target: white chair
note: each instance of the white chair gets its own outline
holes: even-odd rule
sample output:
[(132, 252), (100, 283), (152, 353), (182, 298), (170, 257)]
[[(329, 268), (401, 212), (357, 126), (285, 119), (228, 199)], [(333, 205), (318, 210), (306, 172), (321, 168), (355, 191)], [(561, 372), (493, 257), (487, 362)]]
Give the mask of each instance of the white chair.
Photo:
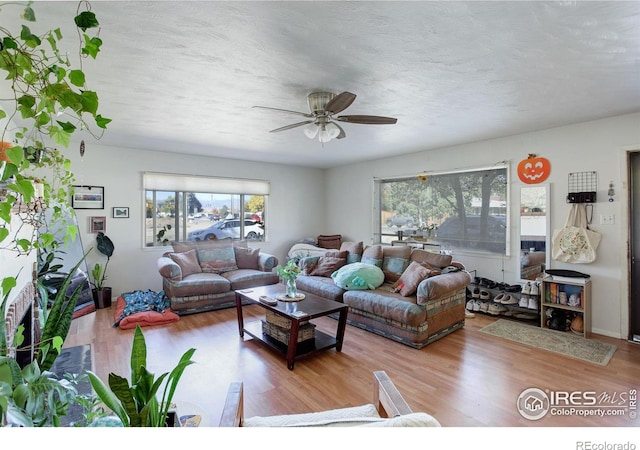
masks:
[(429, 414), (413, 412), (394, 384), (384, 371), (374, 371), (373, 376), (373, 403), (360, 406), (336, 409), (320, 412), (260, 417), (244, 418), (243, 403), (243, 382), (234, 382), (230, 385), (219, 426), (224, 427), (266, 427), (343, 426), (372, 426), (411, 427), (440, 426), (439, 422)]

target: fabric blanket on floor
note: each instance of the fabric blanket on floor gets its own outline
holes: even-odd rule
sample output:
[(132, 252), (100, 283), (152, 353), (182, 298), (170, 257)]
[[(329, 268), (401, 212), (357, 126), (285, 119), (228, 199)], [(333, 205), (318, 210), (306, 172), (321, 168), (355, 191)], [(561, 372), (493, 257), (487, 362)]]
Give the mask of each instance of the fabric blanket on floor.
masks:
[(118, 327), (124, 318), (140, 313), (150, 312), (163, 313), (167, 310), (170, 310), (170, 302), (164, 291), (157, 292), (149, 290), (137, 290), (131, 292), (123, 293), (118, 300), (122, 297), (123, 303), (122, 308), (118, 308), (118, 313), (115, 319), (114, 327)]

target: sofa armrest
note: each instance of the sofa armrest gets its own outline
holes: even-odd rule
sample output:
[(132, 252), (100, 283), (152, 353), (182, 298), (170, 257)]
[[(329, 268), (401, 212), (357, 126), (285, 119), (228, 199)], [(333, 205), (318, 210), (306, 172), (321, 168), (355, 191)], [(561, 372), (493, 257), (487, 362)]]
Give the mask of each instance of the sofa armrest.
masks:
[(465, 271), (459, 271), (457, 272), (452, 272), (439, 275), (425, 279), (419, 284), (417, 291), (417, 300), (418, 304), (423, 304), (431, 300), (439, 298), (463, 288), (464, 288), (472, 282), (472, 278), (469, 272)]
[(278, 264), (278, 260), (276, 256), (266, 253), (260, 252), (258, 259), (258, 270), (265, 272), (271, 272)]
[(163, 256), (158, 259), (157, 264), (158, 270), (162, 277), (168, 279), (172, 281), (178, 281), (182, 280), (182, 272), (180, 266), (169, 257)]

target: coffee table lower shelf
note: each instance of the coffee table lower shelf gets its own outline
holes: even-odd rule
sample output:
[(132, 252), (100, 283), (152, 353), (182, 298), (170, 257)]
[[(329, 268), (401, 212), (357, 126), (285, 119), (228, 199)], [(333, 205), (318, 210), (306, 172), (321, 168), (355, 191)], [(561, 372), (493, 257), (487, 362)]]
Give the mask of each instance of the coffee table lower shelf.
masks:
[[(314, 338), (297, 343), (297, 347), (295, 355), (296, 360), (302, 357), (310, 355), (319, 351), (337, 347), (337, 339), (316, 329)], [(244, 324), (244, 332), (259, 342), (279, 352), (287, 358), (288, 345), (281, 342), (274, 338), (263, 333), (262, 328), (262, 321), (256, 320)], [(290, 369), (294, 368), (292, 363)]]

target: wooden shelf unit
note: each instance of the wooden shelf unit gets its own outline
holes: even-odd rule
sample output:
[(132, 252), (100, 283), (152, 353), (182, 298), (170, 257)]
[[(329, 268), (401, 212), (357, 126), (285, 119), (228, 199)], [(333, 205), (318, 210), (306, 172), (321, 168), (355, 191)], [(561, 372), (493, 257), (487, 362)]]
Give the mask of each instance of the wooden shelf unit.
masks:
[[(588, 337), (591, 333), (591, 316), (590, 312), (591, 294), (591, 280), (588, 278), (576, 278), (575, 281), (570, 281), (565, 278), (559, 280), (552, 277), (547, 277), (542, 279), (541, 312), (541, 328), (548, 328), (547, 323), (548, 318), (546, 313), (548, 309), (556, 309), (563, 310), (570, 313), (578, 313), (582, 315), (583, 323), (583, 328), (582, 337)], [(568, 305), (570, 297), (574, 294), (580, 296), (580, 306), (572, 306)], [(565, 304), (561, 303), (561, 291), (566, 295), (567, 303)], [(576, 333), (573, 334), (581, 335)]]

